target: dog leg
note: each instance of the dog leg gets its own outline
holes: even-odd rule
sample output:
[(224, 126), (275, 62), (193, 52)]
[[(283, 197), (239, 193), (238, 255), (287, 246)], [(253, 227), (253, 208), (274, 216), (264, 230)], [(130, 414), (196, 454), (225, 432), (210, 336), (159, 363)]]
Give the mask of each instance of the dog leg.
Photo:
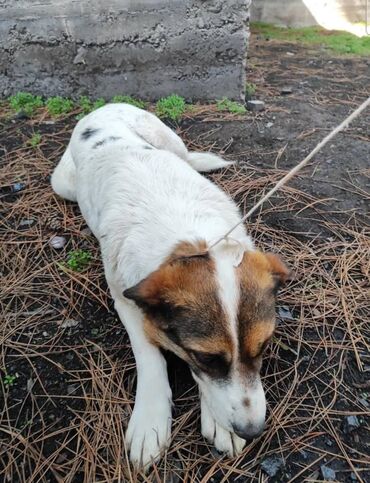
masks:
[(150, 343), (146, 337), (143, 326), (143, 316), (141, 312), (136, 306), (121, 299), (115, 299), (115, 307), (121, 320), (124, 324), (129, 336), (136, 361), (137, 371), (137, 383), (135, 405), (126, 433), (126, 440), (130, 449), (130, 460), (135, 466), (147, 468), (160, 457), (161, 453), (169, 446), (171, 431), (171, 412), (172, 396), (167, 373), (166, 362), (159, 349)]
[(220, 452), (225, 453), (230, 457), (239, 455), (242, 451), (246, 443), (246, 441), (235, 434), (226, 430), (219, 425), (213, 417), (203, 397), (201, 395), (201, 431), (203, 436)]

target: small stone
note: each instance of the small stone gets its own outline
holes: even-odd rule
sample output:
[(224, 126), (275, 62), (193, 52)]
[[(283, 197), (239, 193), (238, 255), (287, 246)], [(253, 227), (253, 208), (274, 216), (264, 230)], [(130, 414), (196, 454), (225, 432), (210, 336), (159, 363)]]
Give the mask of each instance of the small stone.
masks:
[(296, 54), (292, 52), (286, 52), (286, 55), (289, 56), (293, 56)]
[(293, 315), (288, 306), (280, 306), (278, 310), (278, 316), (283, 319), (291, 320), (295, 320)]
[(35, 381), (31, 378), (27, 380), (27, 391), (30, 392), (31, 392), (33, 387), (35, 383)]
[(290, 87), (283, 87), (280, 92), (282, 96), (283, 95), (288, 95), (293, 93), (293, 89)]
[(277, 475), (280, 470), (284, 467), (284, 462), (282, 458), (276, 456), (272, 456), (265, 459), (261, 462), (261, 468), (268, 476), (273, 477)]
[(45, 337), (48, 337), (49, 333), (48, 335), (48, 332), (44, 331), (43, 333), (42, 331), (42, 335)]
[(247, 101), (247, 109), (253, 112), (257, 112), (262, 111), (265, 109), (265, 104), (263, 101), (257, 100), (251, 100)]
[(22, 183), (19, 182), (12, 185), (11, 189), (12, 193), (16, 193), (23, 190), (26, 186), (26, 184)]
[(79, 321), (78, 321), (74, 319), (65, 319), (67, 320), (57, 322), (58, 325), (62, 328), (71, 328), (76, 327), (79, 325)]
[(74, 64), (85, 64), (85, 56), (87, 51), (86, 50), (82, 45), (78, 50), (76, 55), (73, 61)]
[(35, 220), (33, 219), (23, 219), (25, 220), (21, 220), (19, 224), (19, 228), (23, 228), (32, 226), (35, 222)]
[(336, 476), (336, 472), (332, 469), (324, 465), (321, 465), (320, 468), (322, 476), (325, 481), (335, 481)]
[(333, 444), (332, 440), (328, 439), (326, 441), (326, 445), (330, 447), (334, 446), (333, 445)]
[(71, 384), (67, 386), (67, 394), (70, 395), (76, 392), (80, 386), (80, 384)]
[(61, 249), (65, 246), (66, 242), (66, 238), (62, 236), (54, 236), (50, 238), (49, 243), (54, 249)]
[(347, 416), (344, 420), (343, 425), (343, 429), (344, 433), (348, 434), (357, 429), (360, 427), (360, 422), (357, 416), (356, 416), (350, 415), (352, 416)]
[(266, 124), (266, 128), (270, 128), (275, 124), (273, 122), (269, 122)]
[(25, 112), (21, 110), (14, 115), (12, 119), (15, 120), (22, 120), (29, 119), (29, 115)]

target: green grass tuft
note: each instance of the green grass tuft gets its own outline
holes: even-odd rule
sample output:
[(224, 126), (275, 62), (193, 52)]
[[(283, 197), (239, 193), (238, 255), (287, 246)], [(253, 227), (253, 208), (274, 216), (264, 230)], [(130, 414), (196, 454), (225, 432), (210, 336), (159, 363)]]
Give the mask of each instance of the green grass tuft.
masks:
[(90, 262), (92, 257), (90, 252), (80, 249), (79, 250), (71, 251), (68, 256), (67, 263), (67, 265), (71, 270), (79, 272), (83, 271), (88, 266)]
[(247, 111), (246, 110), (245, 106), (237, 102), (225, 98), (217, 101), (217, 109), (220, 111), (229, 112), (235, 114), (243, 114)]
[(53, 116), (58, 116), (64, 114), (66, 114), (73, 110), (74, 104), (72, 100), (71, 99), (63, 98), (59, 96), (55, 96), (57, 97), (52, 97), (47, 100), (46, 102), (46, 106), (49, 113)]
[(4, 385), (7, 387), (13, 386), (16, 382), (16, 380), (18, 376), (17, 372), (16, 374), (12, 375), (9, 374), (5, 375), (5, 376), (3, 380)]
[(143, 101), (130, 96), (122, 95), (117, 95), (112, 98), (111, 102), (114, 103), (126, 103), (142, 109), (146, 109), (146, 103)]
[(184, 98), (181, 97), (175, 94), (166, 97), (161, 99), (157, 101), (156, 106), (156, 114), (161, 118), (168, 118), (175, 121), (179, 121), (185, 112), (186, 110), (186, 104)]
[(267, 39), (274, 39), (317, 46), (321, 45), (338, 54), (366, 55), (370, 55), (370, 36), (359, 37), (347, 32), (325, 30), (320, 27), (290, 28), (279, 27), (264, 23), (252, 23), (252, 33), (260, 35)]
[(76, 116), (76, 119), (80, 119), (84, 117), (84, 116), (97, 109), (104, 106), (107, 102), (102, 98), (100, 98), (94, 101), (92, 101), (86, 96), (82, 96), (79, 100), (78, 105), (82, 108), (82, 112)]
[(253, 83), (249, 83), (247, 82), (246, 84), (245, 93), (247, 97), (251, 97), (255, 94), (257, 86)]
[(9, 98), (10, 107), (18, 112), (23, 111), (28, 115), (32, 115), (35, 110), (43, 106), (43, 101), (41, 96), (34, 96), (33, 94), (24, 92), (19, 92)]
[(39, 132), (35, 132), (32, 137), (28, 140), (28, 144), (33, 147), (35, 147), (40, 144), (42, 138), (40, 133)]

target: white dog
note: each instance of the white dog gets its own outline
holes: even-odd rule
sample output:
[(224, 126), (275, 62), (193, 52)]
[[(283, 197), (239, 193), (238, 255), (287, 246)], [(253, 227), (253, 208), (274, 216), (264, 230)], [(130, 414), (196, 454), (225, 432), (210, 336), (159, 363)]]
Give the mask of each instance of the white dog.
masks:
[(152, 114), (126, 104), (112, 104), (99, 109), (80, 120), (74, 130), (68, 147), (52, 176), (53, 190), (61, 196), (77, 202), (88, 225), (100, 243), (106, 278), (119, 316), (128, 332), (137, 364), (137, 389), (135, 405), (127, 430), (127, 442), (130, 448), (130, 459), (134, 464), (148, 467), (170, 443), (171, 429), (171, 395), (165, 360), (160, 349), (168, 349), (187, 362), (200, 389), (202, 434), (220, 451), (233, 455), (241, 452), (247, 439), (260, 435), (264, 427), (266, 404), (259, 373), (263, 351), (275, 329), (275, 295), (278, 284), (286, 279), (289, 271), (276, 255), (258, 252), (241, 224), (232, 234), (232, 239), (220, 243), (213, 248), (208, 248), (241, 219), (235, 203), (214, 184), (197, 173), (227, 166), (228, 162), (212, 154), (188, 152), (180, 138)]

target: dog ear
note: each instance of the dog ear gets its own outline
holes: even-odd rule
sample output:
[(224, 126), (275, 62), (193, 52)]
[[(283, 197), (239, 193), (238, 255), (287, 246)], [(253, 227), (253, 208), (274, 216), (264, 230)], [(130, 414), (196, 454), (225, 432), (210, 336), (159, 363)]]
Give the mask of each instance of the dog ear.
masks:
[(123, 291), (124, 297), (134, 301), (140, 308), (154, 307), (160, 304), (162, 299), (162, 295), (168, 284), (166, 281), (166, 270), (160, 269), (151, 274), (146, 278), (134, 286)]
[(276, 290), (283, 284), (290, 279), (291, 275), (291, 271), (284, 263), (279, 256), (273, 253), (264, 253), (269, 262), (271, 271), (276, 283)]

